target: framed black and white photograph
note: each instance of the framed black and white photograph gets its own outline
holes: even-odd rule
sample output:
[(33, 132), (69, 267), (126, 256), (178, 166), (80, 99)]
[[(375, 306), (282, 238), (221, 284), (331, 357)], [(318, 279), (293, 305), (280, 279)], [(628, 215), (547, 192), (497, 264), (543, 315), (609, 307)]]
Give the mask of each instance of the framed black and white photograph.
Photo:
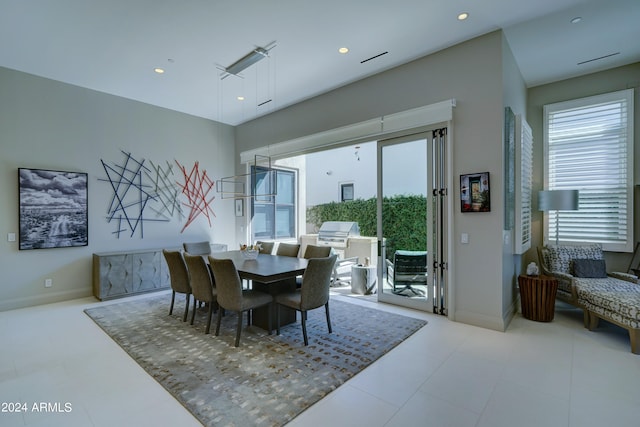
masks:
[(461, 212), (490, 212), (490, 195), (489, 172), (484, 172), (482, 173), (466, 174), (460, 176), (460, 186), (461, 208)]
[(88, 230), (87, 173), (58, 171), (39, 169), (19, 168), (19, 250), (88, 246)]
[(235, 215), (236, 217), (240, 217), (244, 216), (244, 203), (243, 199), (235, 199)]

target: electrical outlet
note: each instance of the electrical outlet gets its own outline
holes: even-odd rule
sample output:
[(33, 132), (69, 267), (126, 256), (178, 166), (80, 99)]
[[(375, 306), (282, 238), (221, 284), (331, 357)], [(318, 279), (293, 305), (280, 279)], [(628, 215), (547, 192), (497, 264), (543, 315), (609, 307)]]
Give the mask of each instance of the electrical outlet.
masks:
[(461, 243), (464, 244), (468, 244), (469, 242), (469, 237), (468, 233), (462, 233), (461, 236)]
[(16, 240), (16, 234), (14, 233), (8, 233), (8, 242), (15, 242)]
[(52, 287), (52, 279), (50, 278), (46, 278), (44, 282), (44, 286), (47, 288)]

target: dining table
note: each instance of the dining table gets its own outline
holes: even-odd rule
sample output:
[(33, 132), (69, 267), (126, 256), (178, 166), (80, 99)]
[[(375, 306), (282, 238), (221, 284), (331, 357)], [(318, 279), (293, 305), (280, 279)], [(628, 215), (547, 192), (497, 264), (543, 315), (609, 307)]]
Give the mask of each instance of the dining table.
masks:
[[(254, 259), (249, 259), (239, 250), (211, 253), (211, 257), (217, 259), (230, 259), (234, 264), (241, 278), (252, 281), (252, 289), (267, 293), (275, 297), (279, 294), (296, 290), (296, 277), (303, 274), (307, 266), (308, 260), (303, 258), (264, 254), (260, 254)], [(285, 307), (273, 306), (271, 326), (275, 329), (277, 316), (276, 310), (280, 310), (280, 326), (296, 322), (296, 310)], [(252, 319), (252, 324), (268, 331), (269, 325), (269, 312), (268, 307), (261, 307), (253, 310)]]

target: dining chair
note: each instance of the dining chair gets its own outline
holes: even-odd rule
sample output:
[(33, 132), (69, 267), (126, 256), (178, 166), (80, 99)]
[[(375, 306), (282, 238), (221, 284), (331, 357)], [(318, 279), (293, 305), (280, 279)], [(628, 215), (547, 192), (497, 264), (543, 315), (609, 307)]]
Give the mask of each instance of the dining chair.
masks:
[(257, 241), (256, 244), (259, 245), (260, 249), (259, 248), (259, 253), (264, 254), (272, 254), (275, 243), (276, 242), (271, 242)]
[(322, 258), (330, 256), (332, 248), (331, 246), (327, 246), (307, 245), (303, 256), (305, 259), (316, 258)]
[(207, 255), (211, 254), (211, 246), (209, 241), (203, 241), (199, 242), (183, 242), (183, 248), (186, 253), (193, 255)]
[(276, 251), (276, 255), (282, 256), (297, 257), (300, 249), (300, 244), (279, 243), (279, 244)]
[(322, 258), (313, 258), (309, 259), (308, 264), (305, 270), (301, 288), (294, 291), (276, 295), (275, 299), (276, 307), (276, 323), (277, 333), (279, 336), (280, 330), (280, 307), (283, 306), (291, 308), (301, 312), (301, 323), (305, 347), (308, 345), (308, 340), (306, 326), (307, 316), (307, 312), (320, 307), (325, 306), (326, 319), (329, 333), (332, 332), (329, 309), (329, 294), (331, 279), (333, 268), (337, 258), (337, 253), (328, 257)]
[[(305, 259), (316, 258), (322, 258), (327, 257), (331, 255), (332, 247), (328, 246), (307, 245), (303, 256)], [(296, 279), (296, 287), (300, 288), (302, 284), (302, 276), (298, 276)]]
[(170, 277), (170, 282), (172, 290), (172, 295), (169, 313), (169, 315), (172, 315), (176, 293), (182, 293), (186, 294), (186, 304), (183, 319), (186, 322), (188, 313), (190, 301), (190, 297), (192, 292), (189, 280), (189, 275), (182, 253), (179, 251), (175, 251), (163, 250), (163, 254), (165, 258), (169, 271)]
[(272, 332), (271, 317), (273, 297), (266, 293), (254, 290), (243, 290), (242, 283), (237, 270), (231, 259), (215, 259), (209, 255), (209, 264), (213, 272), (217, 290), (217, 301), (219, 305), (215, 335), (218, 337), (221, 323), (223, 309), (235, 312), (238, 314), (235, 344), (235, 348), (239, 346), (242, 327), (243, 313), (247, 311), (248, 325), (251, 325), (251, 310), (260, 307), (268, 305), (268, 330), (270, 335)]
[(184, 258), (189, 274), (189, 280), (194, 300), (191, 322), (193, 326), (196, 312), (196, 301), (208, 304), (208, 313), (205, 334), (209, 334), (212, 319), (212, 315), (217, 305), (217, 291), (212, 280), (210, 272), (205, 260), (201, 255), (191, 255), (185, 252)]

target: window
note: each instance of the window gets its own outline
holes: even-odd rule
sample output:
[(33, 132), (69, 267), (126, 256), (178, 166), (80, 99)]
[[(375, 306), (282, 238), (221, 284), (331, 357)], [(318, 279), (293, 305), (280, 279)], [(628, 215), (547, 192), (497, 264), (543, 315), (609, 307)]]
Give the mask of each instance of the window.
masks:
[[(252, 200), (252, 229), (254, 240), (287, 238), (296, 237), (296, 173), (290, 170), (274, 169), (269, 170), (264, 167), (252, 166), (252, 188), (256, 188), (256, 196)], [(272, 185), (278, 189), (273, 196)]]
[(354, 185), (353, 183), (349, 183), (347, 184), (341, 184), (341, 200), (342, 202), (354, 200)]
[[(563, 242), (600, 242), (605, 250), (632, 252), (633, 235), (633, 89), (544, 106), (545, 187), (550, 190), (579, 189), (579, 211), (560, 211), (559, 218), (559, 240)], [(555, 240), (556, 227), (548, 227), (549, 222), (554, 225), (558, 212), (550, 211), (546, 228), (549, 240)]]

